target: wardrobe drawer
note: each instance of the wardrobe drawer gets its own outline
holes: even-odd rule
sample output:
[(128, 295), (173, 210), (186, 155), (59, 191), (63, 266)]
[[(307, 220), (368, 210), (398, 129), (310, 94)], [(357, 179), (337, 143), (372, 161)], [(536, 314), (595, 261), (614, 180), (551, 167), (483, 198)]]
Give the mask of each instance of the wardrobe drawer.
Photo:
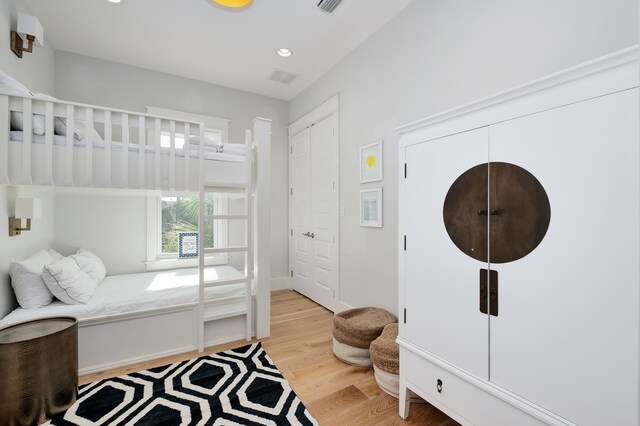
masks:
[(400, 353), (401, 359), (401, 374), (406, 377), (407, 387), (438, 408), (456, 420), (464, 424), (493, 426), (506, 425), (530, 426), (547, 424), (504, 401), (425, 359), (401, 347)]

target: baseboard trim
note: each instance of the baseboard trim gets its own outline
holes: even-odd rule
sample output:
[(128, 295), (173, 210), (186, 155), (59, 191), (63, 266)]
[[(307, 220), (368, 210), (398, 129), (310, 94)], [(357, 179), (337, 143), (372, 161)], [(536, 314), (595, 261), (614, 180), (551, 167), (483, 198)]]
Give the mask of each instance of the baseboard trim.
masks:
[(197, 346), (187, 346), (178, 348), (170, 350), (157, 352), (149, 354), (127, 358), (120, 360), (97, 365), (87, 366), (79, 369), (79, 375), (84, 375), (113, 369), (121, 367), (166, 357), (192, 351), (197, 350)]
[(342, 301), (338, 301), (335, 313), (337, 313), (352, 309), (354, 308), (354, 307)]
[(283, 290), (288, 289), (292, 289), (291, 277), (280, 277), (278, 278), (272, 278), (271, 281), (271, 291)]

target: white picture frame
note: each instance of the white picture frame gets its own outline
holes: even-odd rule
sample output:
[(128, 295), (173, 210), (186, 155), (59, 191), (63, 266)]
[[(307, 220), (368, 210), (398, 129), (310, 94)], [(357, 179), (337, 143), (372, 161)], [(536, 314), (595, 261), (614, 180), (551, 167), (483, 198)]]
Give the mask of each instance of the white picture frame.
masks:
[(377, 140), (377, 141), (364, 145), (360, 147), (359, 163), (360, 173), (360, 183), (368, 183), (383, 180), (383, 140)]
[(383, 219), (382, 214), (383, 210), (382, 205), (383, 200), (382, 195), (382, 187), (373, 187), (375, 188), (360, 189), (360, 226), (365, 227), (376, 227), (381, 228), (383, 225)]

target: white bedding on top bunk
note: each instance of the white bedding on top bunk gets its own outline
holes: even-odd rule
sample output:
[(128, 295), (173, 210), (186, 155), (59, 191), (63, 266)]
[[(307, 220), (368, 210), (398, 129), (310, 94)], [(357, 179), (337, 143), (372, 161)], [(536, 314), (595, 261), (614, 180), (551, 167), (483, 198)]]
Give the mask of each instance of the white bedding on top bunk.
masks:
[[(46, 307), (29, 309), (17, 308), (0, 321), (0, 328), (24, 321), (51, 316), (72, 316), (81, 320), (95, 317), (146, 310), (197, 302), (198, 298), (198, 267), (163, 271), (127, 274), (107, 276), (97, 288), (90, 301), (85, 305), (68, 305), (56, 300)], [(209, 300), (236, 297), (245, 295), (245, 284), (234, 284), (205, 289), (205, 298)], [(229, 278), (241, 278), (245, 275), (230, 265), (222, 265), (205, 268), (205, 280), (211, 280)]]
[[(231, 149), (232, 152), (218, 152), (215, 147), (205, 146), (205, 159), (210, 160), (237, 162), (245, 162), (245, 155), (238, 154), (236, 150)], [(10, 140), (13, 142), (22, 143), (24, 136), (23, 131), (10, 131)], [(56, 146), (66, 146), (66, 137), (59, 135), (53, 135), (53, 144)], [(45, 143), (45, 135), (32, 134), (32, 143), (41, 145)], [(190, 145), (190, 157), (198, 157), (199, 153), (199, 145)], [(114, 140), (111, 144), (111, 151), (122, 151), (122, 143)], [(93, 148), (102, 150), (105, 146), (105, 142), (101, 140), (93, 140)], [(74, 147), (79, 148), (85, 148), (86, 144), (85, 140), (74, 139)], [(139, 152), (139, 144), (130, 143), (128, 148), (130, 152)], [(155, 147), (150, 145), (145, 145), (145, 154), (155, 154)], [(184, 150), (180, 148), (175, 148), (176, 157), (184, 157)], [(170, 147), (161, 147), (161, 154), (166, 155), (170, 154)]]

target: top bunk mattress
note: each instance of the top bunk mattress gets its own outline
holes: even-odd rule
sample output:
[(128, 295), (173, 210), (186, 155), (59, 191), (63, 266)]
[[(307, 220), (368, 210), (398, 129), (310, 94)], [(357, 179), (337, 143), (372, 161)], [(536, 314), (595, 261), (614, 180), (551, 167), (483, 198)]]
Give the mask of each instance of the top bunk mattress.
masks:
[[(0, 321), (0, 329), (24, 321), (53, 316), (70, 316), (78, 318), (81, 322), (86, 319), (173, 306), (198, 302), (198, 267), (172, 270), (107, 276), (97, 288), (88, 304), (68, 305), (56, 300), (46, 307), (29, 309), (17, 308)], [(206, 300), (222, 299), (245, 296), (245, 284), (233, 284), (218, 287), (208, 288), (204, 291)], [(222, 265), (205, 268), (205, 280), (241, 278), (245, 275), (230, 265)]]
[[(211, 160), (233, 162), (246, 162), (246, 149), (244, 145), (240, 144), (227, 144), (222, 148), (217, 148), (206, 145), (204, 154), (205, 160)], [(10, 141), (16, 143), (22, 143), (24, 139), (24, 131), (11, 130), (10, 135)], [(193, 138), (190, 148), (189, 156), (196, 160), (199, 154), (198, 138)], [(53, 145), (57, 147), (66, 147), (66, 137), (59, 135), (53, 135)], [(32, 134), (32, 143), (38, 145), (45, 145), (45, 135)], [(93, 148), (97, 150), (104, 150), (105, 144), (103, 140), (99, 139), (93, 141)], [(122, 143), (114, 140), (111, 144), (111, 151), (119, 153), (122, 149)], [(129, 153), (138, 153), (140, 150), (139, 144), (129, 142), (128, 149)], [(82, 149), (86, 148), (86, 141), (74, 138), (74, 147)], [(155, 154), (157, 147), (150, 145), (144, 145), (145, 154)], [(176, 147), (175, 152), (176, 157), (185, 157), (183, 149)], [(170, 155), (170, 147), (163, 146), (160, 151), (162, 155)], [(223, 152), (225, 148), (228, 152)]]

